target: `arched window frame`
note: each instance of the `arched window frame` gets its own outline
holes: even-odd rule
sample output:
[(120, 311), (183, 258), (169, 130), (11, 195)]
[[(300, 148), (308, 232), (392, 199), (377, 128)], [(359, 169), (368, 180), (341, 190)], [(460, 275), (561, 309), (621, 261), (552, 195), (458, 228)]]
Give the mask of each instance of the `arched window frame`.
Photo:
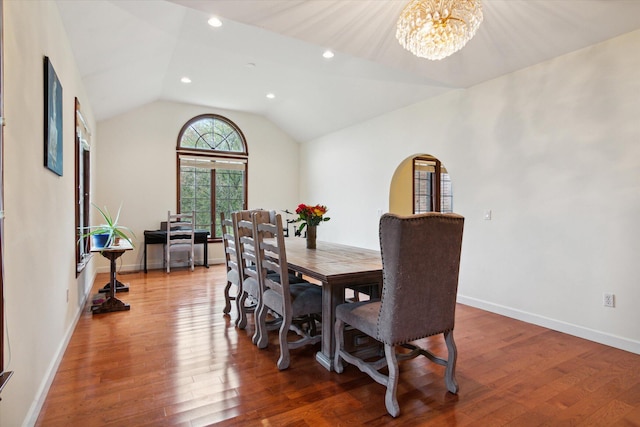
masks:
[[(238, 126), (231, 120), (223, 116), (215, 114), (205, 114), (194, 117), (185, 123), (178, 134), (176, 154), (177, 188), (177, 212), (196, 210), (196, 229), (210, 229), (210, 241), (221, 241), (220, 213), (224, 212), (227, 217), (231, 211), (245, 209), (247, 205), (247, 194), (248, 148), (244, 135)], [(231, 132), (225, 135), (216, 134), (211, 142), (210, 148), (183, 146), (186, 133), (197, 128), (197, 123), (210, 120), (221, 123)], [(198, 179), (206, 184), (200, 188), (209, 188), (208, 212), (201, 207), (206, 197), (195, 197)], [(216, 143), (217, 138), (221, 138), (223, 144), (231, 137), (233, 132), (237, 136), (238, 146), (231, 150)], [(191, 185), (183, 184), (182, 178), (187, 179), (188, 175), (193, 175), (193, 198), (189, 199), (184, 194)], [(196, 131), (198, 141), (205, 141), (211, 132), (204, 134)], [(232, 181), (233, 186), (229, 186), (225, 183)], [(226, 194), (230, 194), (234, 197), (227, 198)]]

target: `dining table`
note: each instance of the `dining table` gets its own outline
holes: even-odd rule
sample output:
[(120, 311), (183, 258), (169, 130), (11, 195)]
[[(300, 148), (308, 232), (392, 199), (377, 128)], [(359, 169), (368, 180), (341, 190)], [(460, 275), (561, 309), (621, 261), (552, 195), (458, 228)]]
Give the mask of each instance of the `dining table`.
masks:
[(345, 289), (367, 285), (371, 286), (378, 290), (382, 288), (382, 264), (380, 252), (375, 250), (328, 242), (318, 241), (315, 249), (307, 249), (306, 240), (298, 237), (290, 237), (285, 240), (287, 261), (289, 269), (319, 282), (322, 287), (322, 330), (321, 349), (316, 355), (316, 360), (329, 371), (333, 370), (333, 362), (335, 350), (335, 337), (334, 328), (336, 307), (345, 302)]

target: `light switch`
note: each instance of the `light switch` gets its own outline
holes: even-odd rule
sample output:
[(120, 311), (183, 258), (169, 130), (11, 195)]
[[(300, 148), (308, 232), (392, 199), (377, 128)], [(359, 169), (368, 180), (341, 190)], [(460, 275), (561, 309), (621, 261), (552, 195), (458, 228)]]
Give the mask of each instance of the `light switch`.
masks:
[(484, 220), (491, 220), (492, 218), (492, 211), (490, 210), (485, 210), (484, 215)]

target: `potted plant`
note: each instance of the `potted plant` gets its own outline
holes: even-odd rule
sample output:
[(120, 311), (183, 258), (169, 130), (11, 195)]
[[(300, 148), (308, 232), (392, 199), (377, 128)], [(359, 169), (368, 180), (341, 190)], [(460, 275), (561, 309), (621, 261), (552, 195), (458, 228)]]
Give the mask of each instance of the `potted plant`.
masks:
[(91, 236), (94, 242), (93, 247), (102, 248), (111, 246), (115, 243), (117, 239), (123, 239), (133, 246), (134, 245), (129, 235), (136, 237), (130, 228), (118, 224), (121, 207), (119, 209), (114, 219), (106, 207), (104, 209), (100, 209), (97, 205), (93, 204), (93, 205), (100, 213), (105, 223), (95, 226), (89, 226), (90, 231), (83, 235), (83, 237), (87, 237)]

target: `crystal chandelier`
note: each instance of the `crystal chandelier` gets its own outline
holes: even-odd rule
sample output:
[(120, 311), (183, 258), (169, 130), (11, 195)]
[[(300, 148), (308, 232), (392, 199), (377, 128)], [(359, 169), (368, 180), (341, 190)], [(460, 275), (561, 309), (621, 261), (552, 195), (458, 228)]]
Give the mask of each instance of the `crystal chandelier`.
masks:
[(397, 23), (396, 37), (402, 46), (417, 56), (433, 60), (440, 60), (460, 50), (475, 34), (483, 19), (482, 8), (480, 0), (411, 0), (401, 13)]

